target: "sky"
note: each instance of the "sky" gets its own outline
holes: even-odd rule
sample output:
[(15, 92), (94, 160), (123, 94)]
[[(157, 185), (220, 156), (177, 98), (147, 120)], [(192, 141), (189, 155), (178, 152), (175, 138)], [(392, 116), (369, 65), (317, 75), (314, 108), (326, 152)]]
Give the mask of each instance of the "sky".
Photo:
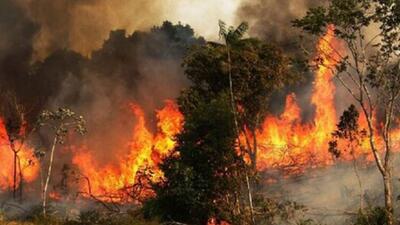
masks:
[(190, 0), (192, 1), (184, 0), (167, 0), (166, 9), (165, 19), (169, 19), (173, 22), (177, 22), (182, 21), (191, 25), (195, 30), (195, 31), (208, 39), (214, 40), (218, 38), (218, 20), (220, 19), (224, 21), (228, 24), (235, 24), (236, 11), (240, 5), (241, 0)]

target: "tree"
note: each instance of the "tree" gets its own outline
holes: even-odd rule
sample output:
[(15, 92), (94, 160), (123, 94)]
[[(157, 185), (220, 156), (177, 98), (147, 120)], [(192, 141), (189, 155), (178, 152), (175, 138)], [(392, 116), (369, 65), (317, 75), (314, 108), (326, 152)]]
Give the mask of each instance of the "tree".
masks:
[[(244, 22), (242, 23), (235, 29), (232, 26), (226, 29), (226, 25), (223, 21), (219, 21), (220, 32), (220, 37), (222, 37), (225, 43), (228, 60), (228, 70), (229, 86), (229, 90), (231, 106), (235, 127), (235, 132), (237, 137), (240, 137), (240, 132), (238, 120), (237, 115), (237, 107), (233, 90), (232, 72), (232, 68), (231, 53), (230, 46), (238, 42), (243, 36), (248, 29), (248, 24)], [(245, 174), (250, 210), (250, 216), (253, 224), (255, 224), (254, 213), (253, 200), (250, 182), (249, 177), (246, 170)], [(253, 165), (255, 166), (254, 154), (249, 154), (253, 160)], [(239, 146), (241, 146), (239, 138)]]
[(26, 140), (27, 134), (26, 128), (24, 123), (26, 122), (24, 118), (25, 114), (23, 106), (19, 103), (16, 95), (12, 92), (5, 92), (2, 97), (1, 114), (4, 118), (5, 127), (8, 138), (10, 148), (14, 155), (13, 164), (13, 199), (15, 200), (17, 196), (17, 191), (19, 187), (19, 197), (22, 198), (23, 184), (23, 173), (20, 159), (19, 155), (24, 145), (24, 141)]
[[(346, 110), (345, 110), (340, 118), (340, 122), (337, 125), (337, 129), (332, 134), (333, 140), (329, 142), (329, 152), (335, 156), (336, 158), (340, 157), (343, 151), (349, 151), (353, 161), (353, 168), (358, 181), (359, 187), (360, 209), (362, 213), (363, 206), (363, 188), (361, 179), (359, 171), (357, 165), (357, 160), (355, 155), (355, 151), (360, 148), (363, 140), (365, 139), (366, 133), (365, 129), (360, 128), (359, 123), (359, 113), (354, 105), (352, 105)], [(340, 140), (345, 140), (345, 143), (339, 146)]]
[(242, 160), (238, 155), (235, 149), (237, 137), (234, 130), (233, 116), (229, 102), (229, 95), (223, 94), (209, 102), (202, 101), (201, 97), (196, 99), (196, 108), (190, 111), (185, 111), (185, 122), (183, 132), (177, 136), (177, 147), (163, 162), (160, 167), (164, 175), (164, 180), (154, 186), (157, 198), (147, 203), (147, 209), (151, 208), (160, 215), (162, 220), (175, 221), (191, 224), (206, 224), (210, 217), (236, 224), (240, 223), (237, 210), (238, 206), (239, 191), (243, 176), (241, 176)]
[(48, 127), (54, 134), (53, 140), (51, 146), (50, 154), (47, 173), (46, 178), (42, 192), (42, 205), (43, 215), (46, 216), (47, 198), (47, 193), (50, 180), (51, 177), (55, 151), (57, 144), (64, 144), (66, 136), (71, 128), (76, 132), (82, 135), (86, 132), (85, 121), (82, 116), (79, 116), (74, 112), (69, 109), (64, 108), (60, 108), (55, 111), (49, 111), (45, 110), (39, 115), (38, 124), (38, 128), (44, 127)]
[(195, 90), (198, 94), (210, 99), (220, 93), (225, 92), (230, 93), (232, 105), (237, 118), (238, 127), (240, 134), (246, 137), (246, 153), (251, 160), (251, 166), (255, 169), (257, 158), (257, 147), (256, 132), (267, 113), (268, 107), (268, 100), (271, 94), (285, 85), (295, 82), (298, 75), (292, 72), (289, 67), (290, 59), (284, 56), (281, 50), (274, 46), (254, 38), (242, 38), (247, 29), (246, 23), (242, 24), (236, 29), (231, 27), (227, 29), (221, 21), (220, 26), (220, 32), (226, 43), (225, 45), (212, 42), (202, 45), (193, 48), (185, 59), (183, 64), (185, 68), (185, 73), (192, 82), (189, 92)]
[[(250, 171), (247, 164), (242, 164), (245, 171), (245, 177), (251, 217), (253, 225), (255, 223), (253, 211), (253, 205), (250, 176), (254, 175), (256, 171), (257, 157), (257, 141), (256, 132), (267, 113), (269, 96), (275, 91), (286, 84), (290, 83), (295, 80), (295, 73), (291, 73), (289, 66), (290, 61), (278, 48), (274, 46), (253, 38), (243, 38), (248, 28), (247, 23), (241, 23), (237, 28), (231, 27), (226, 27), (225, 23), (220, 20), (220, 36), (224, 39), (224, 44), (210, 42), (205, 45), (201, 45), (193, 48), (185, 59), (183, 64), (185, 68), (185, 73), (193, 84), (183, 95), (184, 96), (181, 100), (191, 95), (200, 96), (206, 101), (214, 98), (222, 93), (229, 93), (231, 111), (233, 115), (234, 131), (237, 137), (237, 143), (241, 157), (250, 159)], [(196, 103), (192, 104), (183, 104), (183, 107), (196, 107)], [(245, 143), (242, 144), (239, 137), (244, 137)]]
[[(392, 130), (397, 124), (396, 120), (400, 93), (400, 63), (399, 59), (400, 53), (400, 5), (398, 1), (392, 0), (330, 0), (326, 7), (311, 8), (303, 18), (294, 21), (294, 26), (299, 27), (313, 35), (321, 36), (325, 28), (329, 26), (334, 30), (337, 37), (342, 43), (341, 50), (334, 46), (330, 46), (336, 50), (336, 54), (332, 57), (340, 64), (331, 70), (336, 70), (336, 78), (348, 92), (359, 106), (363, 116), (367, 122), (367, 134), (369, 141), (369, 146), (377, 167), (383, 179), (383, 185), (385, 200), (385, 206), (388, 223), (390, 225), (394, 224), (392, 170), (393, 147)], [(378, 120), (383, 126), (378, 126), (374, 121), (376, 115), (381, 115)], [(382, 145), (378, 145), (377, 138), (383, 139)]]

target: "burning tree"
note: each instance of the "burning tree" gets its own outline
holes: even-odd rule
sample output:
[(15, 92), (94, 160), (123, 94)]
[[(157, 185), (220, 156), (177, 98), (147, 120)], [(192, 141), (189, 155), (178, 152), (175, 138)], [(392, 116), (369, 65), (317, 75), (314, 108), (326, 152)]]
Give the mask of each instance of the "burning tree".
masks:
[(42, 197), (43, 201), (42, 205), (43, 209), (43, 215), (46, 215), (47, 200), (47, 196), (48, 188), (52, 172), (55, 150), (58, 144), (64, 144), (66, 136), (67, 136), (71, 127), (76, 132), (82, 135), (86, 132), (85, 121), (82, 116), (79, 116), (74, 112), (69, 109), (64, 108), (60, 108), (55, 111), (48, 111), (46, 110), (41, 113), (38, 120), (38, 127), (48, 127), (54, 134), (53, 140), (51, 144), (50, 156), (49, 157), (48, 168), (45, 181), (42, 188)]
[[(339, 159), (343, 151), (349, 151), (353, 161), (353, 168), (359, 184), (360, 210), (364, 209), (363, 208), (363, 189), (362, 182), (359, 171), (357, 165), (356, 150), (360, 148), (364, 139), (365, 139), (366, 133), (365, 129), (360, 128), (359, 123), (359, 113), (354, 105), (352, 105), (345, 111), (344, 111), (337, 126), (337, 130), (332, 133), (333, 140), (329, 142), (329, 147), (328, 151), (332, 154)], [(341, 140), (345, 140), (345, 143), (340, 143)]]
[(392, 163), (395, 137), (393, 132), (398, 124), (397, 116), (400, 93), (400, 6), (398, 1), (390, 0), (330, 0), (326, 7), (311, 8), (305, 17), (294, 21), (294, 25), (313, 35), (321, 36), (327, 26), (334, 30), (336, 36), (342, 41), (341, 50), (334, 46), (329, 47), (336, 50), (333, 57), (339, 65), (329, 68), (335, 70), (337, 79), (358, 104), (362, 114), (366, 121), (366, 129), (369, 142), (369, 147), (374, 157), (378, 169), (383, 178), (383, 182), (387, 220), (389, 225), (394, 224)]
[[(6, 92), (2, 94), (1, 104), (1, 115), (3, 118), (0, 117), (0, 139), (6, 140), (7, 144), (12, 152), (13, 156), (13, 166), (12, 185), (13, 199), (15, 200), (17, 196), (17, 192), (19, 188), (19, 196), (21, 200), (22, 198), (24, 177), (24, 170), (28, 167), (34, 166), (34, 160), (27, 157), (25, 142), (27, 138), (28, 134), (27, 129), (25, 122), (25, 111), (22, 105), (18, 101), (16, 94), (12, 92)], [(5, 133), (1, 130), (3, 125)], [(2, 134), (5, 137), (1, 137)]]

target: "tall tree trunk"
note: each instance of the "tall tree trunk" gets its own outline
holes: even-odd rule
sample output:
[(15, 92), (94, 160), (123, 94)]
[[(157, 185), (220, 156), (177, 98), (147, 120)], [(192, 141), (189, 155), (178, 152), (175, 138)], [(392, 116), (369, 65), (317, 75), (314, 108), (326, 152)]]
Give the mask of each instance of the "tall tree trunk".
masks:
[(47, 195), (48, 187), (50, 180), (52, 169), (52, 168), (54, 157), (55, 148), (57, 143), (57, 136), (56, 136), (53, 141), (50, 157), (48, 169), (46, 179), (43, 190), (43, 195), (42, 193), (43, 200), (42, 205), (43, 215), (46, 216), (47, 199)]
[(390, 170), (392, 169), (386, 168), (390, 171), (387, 171), (385, 175), (383, 177), (384, 185), (385, 203), (385, 207), (387, 215), (388, 225), (393, 225), (394, 223), (394, 218), (393, 199), (393, 188), (391, 171)]
[(17, 154), (17, 161), (19, 173), (19, 185), (18, 190), (19, 188), (19, 201), (22, 202), (23, 190), (23, 180), (24, 182), (22, 169), (20, 157)]
[(13, 149), (13, 154), (14, 158), (13, 163), (13, 197), (14, 201), (16, 199), (17, 185), (17, 154)]
[(256, 168), (257, 164), (257, 155), (258, 149), (257, 145), (258, 147), (256, 132), (256, 128), (253, 128), (252, 130), (253, 142), (252, 157), (251, 161), (252, 159), (252, 168), (255, 172), (257, 168), (257, 166)]
[(253, 206), (252, 193), (251, 186), (249, 178), (247, 171), (246, 172), (246, 180), (248, 195), (250, 210), (251, 221), (253, 225), (255, 225), (254, 210)]
[(393, 192), (391, 160), (391, 154), (390, 131), (390, 120), (392, 119), (393, 105), (391, 105), (389, 110), (390, 114), (386, 114), (386, 121), (384, 130), (383, 137), (385, 144), (385, 151), (386, 149), (385, 157), (385, 161), (383, 162), (376, 147), (375, 142), (375, 138), (373, 125), (372, 120), (372, 114), (368, 113), (365, 106), (362, 102), (360, 102), (363, 112), (367, 119), (369, 141), (370, 145), (376, 164), (381, 175), (383, 179), (384, 186), (385, 206), (386, 216), (388, 225), (394, 225), (393, 199)]
[(385, 124), (383, 132), (383, 136), (385, 144), (385, 150), (384, 169), (383, 178), (384, 184), (385, 202), (385, 206), (387, 215), (388, 225), (393, 225), (394, 223), (393, 195), (392, 172), (392, 157), (391, 126), (393, 117), (395, 98), (393, 94), (389, 101), (388, 105), (386, 109)]
[[(231, 59), (230, 50), (228, 42), (226, 42), (226, 46), (228, 58), (228, 66), (229, 86), (230, 96), (232, 111), (234, 119), (235, 129), (237, 137), (239, 141), (239, 146), (241, 149), (239, 137), (240, 135), (239, 122), (238, 124), (236, 105), (234, 97), (233, 88), (232, 72), (231, 63)], [(244, 167), (246, 180), (246, 184), (248, 195), (249, 204), (250, 210), (251, 221), (253, 225), (255, 225), (254, 211), (250, 180), (246, 166), (245, 164)]]

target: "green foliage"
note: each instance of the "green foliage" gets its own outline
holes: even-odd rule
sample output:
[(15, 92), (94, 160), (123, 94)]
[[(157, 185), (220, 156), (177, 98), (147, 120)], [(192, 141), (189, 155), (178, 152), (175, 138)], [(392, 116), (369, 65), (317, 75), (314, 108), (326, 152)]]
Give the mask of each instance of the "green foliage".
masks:
[(47, 208), (47, 212), (48, 212), (46, 216), (44, 216), (42, 212), (42, 208), (40, 205), (36, 205), (29, 209), (29, 210), (25, 215), (24, 213), (24, 217), (19, 219), (22, 222), (29, 222), (36, 225), (60, 225), (64, 223), (63, 218), (59, 215), (58, 215), (56, 210), (54, 208), (50, 207)]
[[(47, 216), (43, 216), (41, 209), (41, 207), (37, 206), (39, 207), (34, 207), (22, 218), (12, 221), (4, 220), (5, 224), (24, 225), (90, 225), (156, 225), (160, 224), (156, 221), (146, 221), (139, 215), (133, 214), (129, 212), (123, 213), (111, 213), (107, 211), (99, 210), (94, 210), (82, 211), (77, 219), (73, 220), (67, 219), (62, 216), (55, 213), (55, 211), (50, 211)], [(0, 219), (0, 225), (2, 222)]]
[(237, 42), (244, 36), (247, 31), (249, 27), (247, 22), (243, 22), (236, 28), (235, 28), (231, 26), (227, 28), (226, 23), (220, 20), (219, 23), (219, 29), (220, 27), (219, 35), (224, 39), (227, 44), (229, 44)]
[(358, 214), (354, 219), (353, 225), (388, 225), (387, 221), (386, 212), (384, 208), (378, 207), (373, 207), (375, 208), (370, 208), (358, 213)]
[(230, 40), (229, 45), (230, 63), (226, 46), (215, 43), (209, 43), (206, 45), (194, 47), (184, 61), (185, 73), (193, 84), (189, 92), (195, 92), (199, 95), (209, 99), (221, 93), (229, 90), (229, 66), (231, 70), (233, 90), (236, 103), (243, 108), (241, 116), (246, 124), (250, 126), (255, 126), (256, 120), (262, 120), (262, 117), (256, 115), (265, 113), (268, 105), (267, 100), (272, 93), (286, 84), (296, 81), (297, 76), (289, 70), (288, 65), (290, 61), (279, 48), (256, 39), (239, 39), (246, 29), (240, 27), (235, 30), (230, 27), (228, 31), (221, 29), (223, 34)]
[(319, 224), (313, 220), (308, 218), (305, 214), (307, 212), (307, 208), (305, 206), (292, 201), (277, 201), (273, 199), (264, 197), (263, 195), (259, 195), (255, 197), (254, 202), (257, 212), (256, 223), (262, 225), (262, 224), (275, 225), (287, 225), (291, 224), (300, 225), (314, 225)]
[[(330, 45), (337, 51), (331, 59), (339, 63), (331, 70), (336, 72), (336, 77), (352, 97), (359, 105), (368, 124), (367, 130), (370, 141), (370, 150), (374, 156), (376, 165), (384, 179), (385, 207), (388, 224), (394, 224), (394, 218), (392, 186), (392, 171), (393, 165), (392, 154), (394, 147), (391, 141), (392, 131), (397, 123), (400, 95), (400, 2), (396, 0), (329, 0), (326, 7), (309, 10), (306, 16), (293, 22), (294, 26), (298, 27), (314, 35), (321, 36), (328, 24), (333, 28), (340, 45)], [(355, 114), (348, 110), (342, 117), (342, 121), (334, 135), (338, 138), (344, 138), (350, 140), (350, 149), (352, 149), (353, 134), (358, 134), (354, 126)], [(330, 144), (330, 151), (336, 155), (340, 155), (337, 142), (333, 140)], [(381, 115), (377, 124), (382, 124), (381, 129), (375, 129), (375, 114)], [(375, 142), (376, 136), (380, 136), (383, 140), (383, 146), (377, 146)], [(377, 153), (383, 148), (383, 154)], [(357, 145), (358, 138), (353, 139)]]
[(102, 212), (95, 210), (88, 210), (90, 211), (86, 211), (82, 212), (77, 220), (70, 221), (66, 221), (63, 225), (144, 225), (159, 224), (155, 222), (146, 222), (139, 218), (137, 218), (127, 213), (115, 214), (111, 214)]
[(340, 117), (340, 121), (338, 125), (337, 124), (338, 130), (334, 132), (334, 136), (335, 135), (340, 138), (352, 138), (352, 136), (353, 132), (358, 131), (359, 127), (358, 123), (359, 115), (358, 111), (354, 105), (351, 105), (348, 109), (344, 111), (342, 116)]
[[(329, 152), (337, 158), (339, 158), (341, 154), (342, 150), (346, 150), (353, 151), (355, 147), (360, 147), (362, 140), (367, 136), (366, 130), (360, 128), (358, 123), (359, 119), (359, 113), (354, 105), (351, 105), (348, 109), (344, 111), (337, 126), (337, 130), (332, 133), (333, 140), (329, 142)], [(339, 139), (343, 139), (347, 141), (346, 149), (339, 149), (338, 142)], [(353, 152), (350, 153), (353, 154)]]
[(294, 20), (293, 23), (296, 27), (300, 27), (304, 30), (313, 34), (321, 35), (324, 31), (324, 28), (329, 24), (334, 24), (337, 28), (336, 32), (340, 37), (345, 38), (356, 38), (352, 33), (347, 31), (358, 31), (363, 27), (369, 25), (373, 18), (366, 12), (371, 9), (371, 5), (374, 0), (331, 0), (328, 7), (322, 7), (312, 8), (307, 12), (306, 16), (301, 19)]
[(189, 113), (185, 114), (185, 122), (183, 132), (177, 136), (178, 145), (174, 152), (160, 165), (165, 177), (165, 181), (155, 185), (156, 198), (148, 202), (145, 207), (146, 215), (151, 216), (158, 216), (165, 221), (175, 221), (193, 224), (205, 224), (209, 218), (214, 217), (233, 222), (232, 210), (235, 194), (239, 188), (240, 181), (239, 170), (242, 162), (235, 152), (235, 136), (232, 115), (227, 95), (221, 95), (220, 97), (209, 102), (199, 101), (195, 109)]

